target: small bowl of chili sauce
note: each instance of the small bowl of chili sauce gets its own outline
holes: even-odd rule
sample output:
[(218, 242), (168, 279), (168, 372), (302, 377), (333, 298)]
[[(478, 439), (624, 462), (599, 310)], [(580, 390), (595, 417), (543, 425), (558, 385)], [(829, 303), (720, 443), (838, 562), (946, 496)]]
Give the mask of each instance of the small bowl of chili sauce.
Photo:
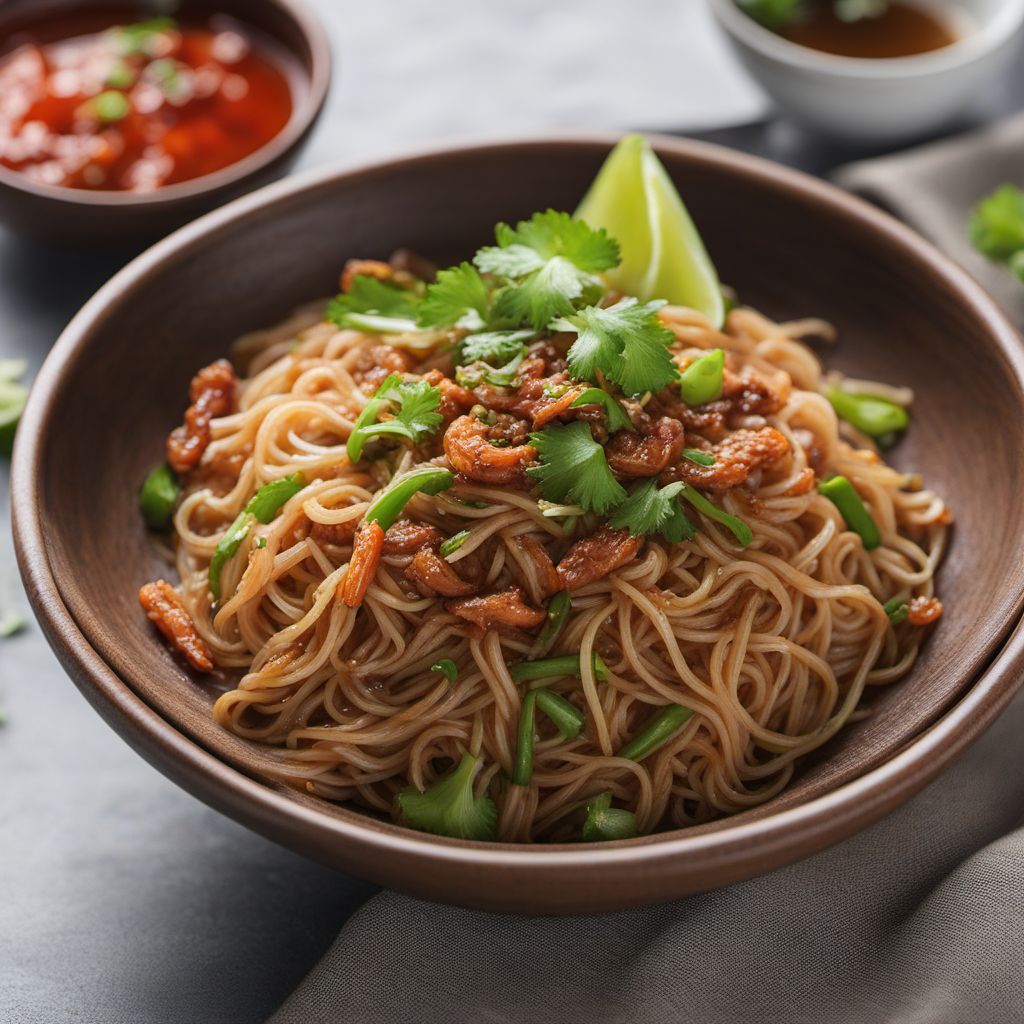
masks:
[(283, 174), (298, 155), (321, 111), (330, 79), (330, 54), (320, 25), (300, 0), (228, 0), (207, 4), (192, 0), (156, 8), (140, 3), (93, 4), (80, 0), (14, 0), (0, 9), (0, 220), (16, 231), (50, 239), (102, 241), (154, 238), (243, 192)]
[(711, 0), (712, 11), (747, 69), (783, 110), (828, 136), (860, 143), (890, 145), (930, 135), (954, 123), (992, 80), (1008, 67), (1017, 53), (1024, 16), (1024, 0), (806, 0), (773, 6), (788, 12), (778, 24), (759, 22), (757, 14), (769, 8), (755, 0)]

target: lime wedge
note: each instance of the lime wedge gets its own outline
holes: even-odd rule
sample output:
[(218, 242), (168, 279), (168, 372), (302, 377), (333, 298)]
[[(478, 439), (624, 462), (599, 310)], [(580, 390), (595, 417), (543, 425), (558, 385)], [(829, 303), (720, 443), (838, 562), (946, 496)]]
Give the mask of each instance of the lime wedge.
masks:
[(621, 244), (621, 264), (604, 275), (613, 288), (644, 301), (658, 298), (701, 311), (719, 328), (724, 321), (725, 305), (717, 274), (693, 222), (669, 176), (647, 141), (639, 135), (624, 136), (608, 157), (574, 215), (592, 227), (605, 229)]

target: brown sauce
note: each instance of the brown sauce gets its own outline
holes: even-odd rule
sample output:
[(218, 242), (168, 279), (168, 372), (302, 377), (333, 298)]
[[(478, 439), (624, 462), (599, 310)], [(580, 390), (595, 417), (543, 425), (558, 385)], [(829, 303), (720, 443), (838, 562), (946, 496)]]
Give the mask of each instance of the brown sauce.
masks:
[(953, 26), (940, 14), (905, 2), (891, 2), (883, 15), (854, 22), (844, 22), (836, 14), (832, 0), (816, 0), (807, 6), (806, 14), (796, 23), (779, 33), (787, 40), (812, 49), (841, 56), (872, 59), (907, 57), (937, 50), (957, 42), (958, 35)]

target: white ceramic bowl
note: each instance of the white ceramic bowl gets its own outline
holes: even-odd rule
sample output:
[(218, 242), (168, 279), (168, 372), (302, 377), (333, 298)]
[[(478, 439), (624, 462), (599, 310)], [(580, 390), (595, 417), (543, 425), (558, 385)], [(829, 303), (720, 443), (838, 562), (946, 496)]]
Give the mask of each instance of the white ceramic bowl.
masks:
[(959, 115), (983, 87), (1004, 70), (1018, 52), (1019, 37), (1024, 18), (1024, 0), (916, 0), (919, 4), (945, 11), (963, 26), (961, 40), (935, 52), (903, 58), (865, 59), (831, 55), (792, 43), (759, 25), (737, 6), (736, 0), (709, 0), (713, 12), (744, 64), (779, 106), (816, 129), (837, 138), (866, 143), (895, 143), (926, 135), (947, 125)]

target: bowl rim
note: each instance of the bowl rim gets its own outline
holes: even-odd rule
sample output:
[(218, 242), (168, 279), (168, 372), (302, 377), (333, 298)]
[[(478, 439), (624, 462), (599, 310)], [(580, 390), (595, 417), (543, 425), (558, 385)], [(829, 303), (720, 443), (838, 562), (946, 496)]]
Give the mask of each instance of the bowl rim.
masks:
[[(792, 808), (706, 832), (679, 830), (594, 847), (564, 844), (537, 848), (508, 843), (479, 843), (426, 835), (346, 809), (304, 801), (246, 774), (186, 735), (138, 696), (93, 647), (63, 601), (48, 558), (41, 500), (45, 429), (66, 364), (120, 294), (147, 282), (172, 255), (208, 241), (220, 228), (314, 191), (443, 159), (543, 148), (610, 148), (620, 137), (612, 133), (558, 134), (435, 147), (394, 158), (316, 170), (260, 189), (192, 222), (144, 252), (101, 287), (64, 330), (37, 376), (16, 440), (10, 483), (16, 554), (30, 601), (52, 648), (80, 690), (122, 737), (186, 790), (252, 828), (309, 855), (399, 889), (454, 901), (444, 877), (465, 879), (463, 904), (501, 910), (522, 909), (529, 901), (514, 883), (493, 892), (473, 869), (501, 869), (509, 882), (526, 884), (539, 871), (563, 887), (553, 912), (619, 908), (653, 902), (738, 881), (815, 853), (876, 820), (921, 789), (983, 733), (1024, 682), (1023, 593), (992, 654), (953, 706), (884, 763), (847, 783)], [(840, 207), (885, 241), (907, 247), (954, 287), (986, 323), (1016, 379), (1024, 405), (1024, 343), (1004, 313), (973, 278), (904, 225), (864, 201), (801, 172), (709, 143), (652, 135), (654, 147)], [(670, 880), (665, 896), (642, 896), (620, 884), (635, 872)], [(414, 865), (432, 864), (445, 871), (417, 872)], [(586, 869), (586, 886), (571, 884)]]
[[(29, 194), (36, 198), (75, 207), (155, 210), (231, 187), (258, 173), (281, 158), (301, 142), (318, 118), (326, 101), (332, 78), (332, 56), (326, 30), (312, 7), (304, 0), (258, 0), (263, 4), (277, 8), (294, 21), (310, 49), (310, 70), (301, 74), (306, 84), (299, 103), (294, 106), (288, 121), (280, 131), (255, 151), (219, 170), (148, 192), (79, 189), (36, 182), (19, 172), (0, 165), (0, 187)], [(69, 4), (88, 5), (88, 0), (63, 0)]]
[(828, 76), (869, 80), (900, 80), (946, 73), (986, 58), (1007, 41), (1024, 25), (1024, 0), (1003, 0), (1002, 6), (986, 23), (967, 33), (948, 46), (930, 52), (897, 58), (860, 58), (822, 52), (790, 41), (769, 30), (739, 8), (735, 0), (709, 0), (712, 11), (723, 28), (741, 43), (776, 63)]

